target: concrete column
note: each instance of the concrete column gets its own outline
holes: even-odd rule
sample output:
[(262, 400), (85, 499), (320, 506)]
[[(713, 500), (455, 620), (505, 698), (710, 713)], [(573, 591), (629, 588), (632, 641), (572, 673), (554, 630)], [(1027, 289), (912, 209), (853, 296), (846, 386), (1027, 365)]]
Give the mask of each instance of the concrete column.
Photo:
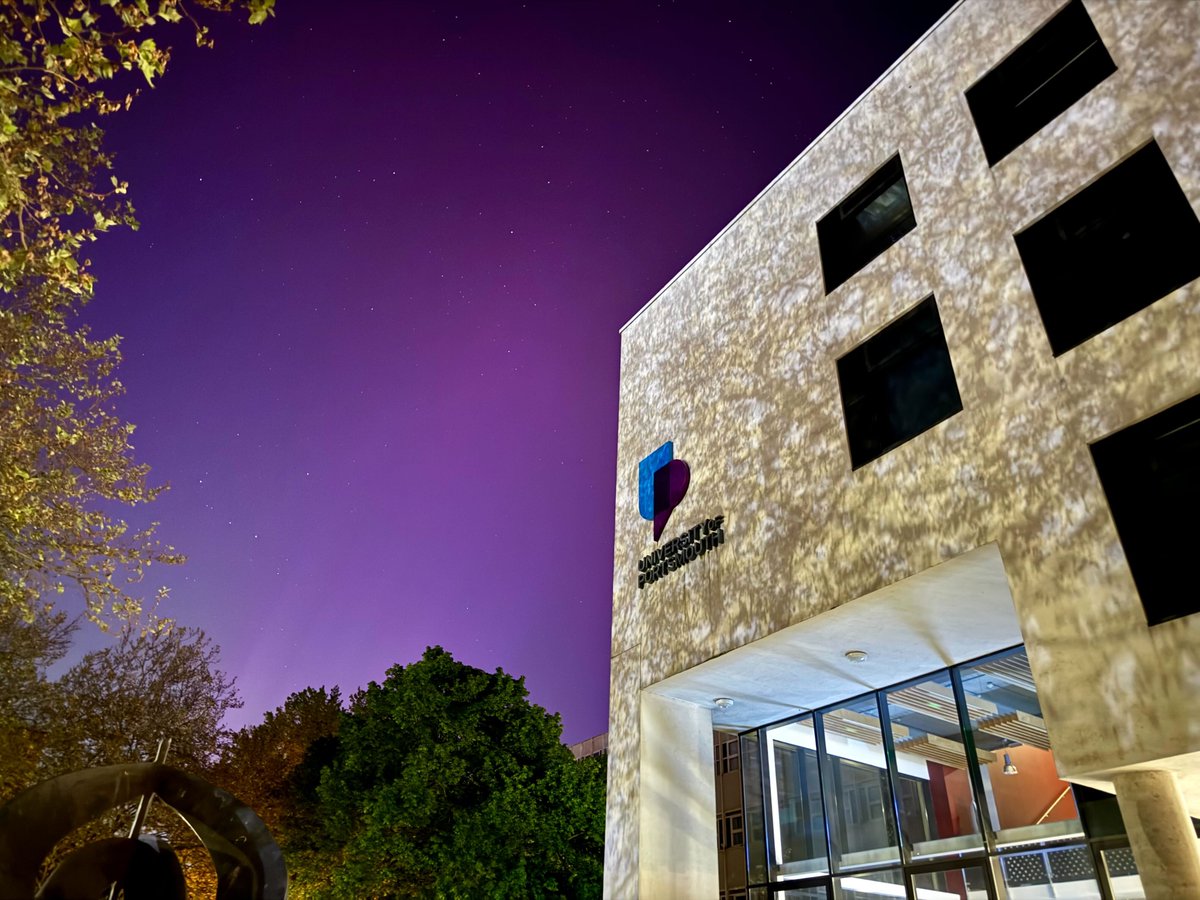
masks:
[(648, 900), (708, 900), (719, 895), (718, 863), (711, 711), (705, 708), (644, 692), (641, 696), (640, 723), (641, 729), (639, 839), (639, 896)]
[(1174, 774), (1167, 771), (1136, 771), (1117, 773), (1112, 780), (1147, 900), (1191, 900), (1200, 896), (1200, 855), (1194, 830)]

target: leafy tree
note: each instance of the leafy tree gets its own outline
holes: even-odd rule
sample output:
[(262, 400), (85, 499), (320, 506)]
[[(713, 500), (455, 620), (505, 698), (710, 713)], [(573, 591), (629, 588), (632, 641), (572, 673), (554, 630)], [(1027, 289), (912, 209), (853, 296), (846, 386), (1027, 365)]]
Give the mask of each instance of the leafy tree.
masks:
[(323, 686), (319, 689), (307, 688), (288, 697), (282, 706), (266, 714), (261, 723), (240, 730), (231, 737), (213, 773), (212, 780), (255, 810), (275, 837), (279, 840), (296, 815), (292, 784), (294, 775), (304, 762), (314, 744), (337, 734), (343, 716), (340, 693), (336, 686), (327, 692)]
[[(578, 764), (560, 740), (560, 719), (528, 701), (524, 682), (499, 670), (491, 674), (458, 662), (441, 647), (432, 647), (415, 664), (391, 667), (383, 684), (373, 683), (355, 695), (339, 733), (332, 763), (324, 768), (317, 791), (320, 832), (316, 839), (327, 881), (314, 896), (353, 897), (599, 897), (602, 877), (604, 782), (599, 766)], [(318, 866), (299, 866), (298, 879)]]
[(328, 886), (327, 857), (313, 836), (320, 831), (320, 817), (316, 805), (316, 790), (323, 767), (332, 762), (337, 745), (336, 736), (345, 716), (338, 687), (329, 690), (307, 688), (288, 697), (282, 706), (266, 714), (262, 723), (242, 729), (231, 737), (210, 779), (253, 808), (285, 851), (290, 880), (289, 897), (295, 900), (318, 896)]
[[(0, 804), (40, 780), (80, 768), (151, 758), (159, 736), (173, 739), (170, 763), (185, 768), (207, 770), (228, 735), (221, 722), (226, 712), (241, 705), (232, 680), (219, 669), (218, 650), (201, 631), (179, 627), (143, 629), (136, 620), (127, 622), (112, 645), (86, 655), (55, 682), (47, 678), (47, 668), (66, 654), (76, 624), (48, 606), (41, 606), (28, 623), (11, 608), (0, 616)], [(215, 873), (207, 853), (178, 817), (162, 805), (153, 805), (145, 827), (169, 838), (179, 854), (193, 896), (214, 895)], [(127, 830), (132, 820), (133, 808), (117, 809), (64, 838), (44, 866), (47, 872), (65, 853), (85, 843)]]
[(58, 681), (58, 723), (46, 754), (46, 766), (55, 774), (76, 769), (152, 758), (159, 737), (171, 738), (170, 762), (175, 766), (204, 772), (211, 768), (229, 734), (221, 722), (228, 711), (242, 707), (234, 680), (219, 669), (219, 648), (200, 630), (178, 626), (146, 630), (135, 621), (126, 623), (114, 644), (87, 654)]
[(57, 687), (47, 677), (47, 668), (66, 654), (74, 627), (63, 614), (44, 606), (36, 609), (31, 621), (26, 622), (22, 616), (0, 614), (0, 804), (36, 780), (38, 767), (51, 730), (56, 723)]
[(114, 225), (137, 226), (124, 184), (113, 173), (113, 157), (104, 150), (97, 118), (129, 106), (135, 95), (126, 79), (140, 75), (149, 85), (166, 70), (170, 52), (148, 34), (187, 19), (199, 44), (208, 43), (207, 30), (190, 12), (192, 8), (222, 12), (241, 7), (255, 24), (272, 13), (272, 0), (155, 0), (152, 10), (149, 0), (0, 0), (0, 613), (11, 607), (31, 622), (41, 598), (72, 583), (83, 592), (88, 616), (98, 622), (127, 617), (141, 608), (135, 589), (152, 562), (176, 563), (181, 557), (154, 538), (154, 526), (135, 532), (111, 512), (113, 504), (134, 505), (152, 500), (159, 490), (147, 483), (148, 468), (133, 461), (130, 426), (115, 413), (114, 402), (123, 389), (114, 372), (120, 360), (117, 337), (97, 341), (73, 320), (80, 306), (93, 296), (94, 280), (85, 251), (87, 244)]

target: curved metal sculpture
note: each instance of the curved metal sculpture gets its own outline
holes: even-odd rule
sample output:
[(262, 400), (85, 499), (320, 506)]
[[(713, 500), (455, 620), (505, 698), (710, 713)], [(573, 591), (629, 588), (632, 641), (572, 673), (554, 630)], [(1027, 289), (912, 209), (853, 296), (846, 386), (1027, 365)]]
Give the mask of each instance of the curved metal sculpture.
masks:
[(200, 838), (213, 860), (218, 879), (217, 900), (286, 900), (287, 876), (281, 852), (258, 816), (232, 795), (198, 777), (158, 762), (85, 769), (44, 781), (24, 791), (0, 809), (0, 898), (39, 900), (90, 900), (96, 896), (95, 885), (121, 884), (130, 900), (139, 897), (186, 898), (181, 871), (171, 848), (132, 839), (116, 838), (88, 845), (65, 858), (38, 892), (36, 879), (43, 860), (62, 837), (111, 808), (151, 794), (174, 809)]
[(53, 871), (36, 895), (37, 900), (69, 900), (100, 897), (115, 883), (123, 889), (125, 900), (188, 900), (182, 869), (174, 852), (163, 842), (151, 843), (145, 838), (110, 838), (90, 843), (72, 852)]

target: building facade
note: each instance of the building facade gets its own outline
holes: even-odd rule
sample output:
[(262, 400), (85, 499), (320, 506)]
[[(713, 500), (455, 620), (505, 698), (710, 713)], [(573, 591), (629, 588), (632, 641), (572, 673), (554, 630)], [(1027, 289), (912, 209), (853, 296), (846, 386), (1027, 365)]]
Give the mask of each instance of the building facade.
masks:
[(722, 839), (714, 839), (713, 728), (738, 735), (749, 898), (1200, 897), (1200, 862), (1192, 817), (1200, 813), (1200, 590), (1189, 559), (1200, 533), (1200, 80), (1200, 3), (1140, 0), (962, 0), (622, 330), (605, 893), (611, 898), (717, 898)]
[(568, 746), (576, 760), (600, 756), (607, 752), (607, 733), (602, 733), (586, 740)]

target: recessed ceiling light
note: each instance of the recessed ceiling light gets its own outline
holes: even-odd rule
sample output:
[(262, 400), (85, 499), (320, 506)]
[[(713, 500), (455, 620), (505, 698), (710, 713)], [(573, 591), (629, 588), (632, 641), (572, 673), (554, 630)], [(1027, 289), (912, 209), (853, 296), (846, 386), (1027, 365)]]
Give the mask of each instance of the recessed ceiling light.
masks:
[(868, 653), (862, 650), (854, 649), (845, 652), (844, 657), (853, 662), (858, 663), (862, 662), (868, 658)]
[(713, 700), (714, 705), (719, 709), (724, 710), (733, 705), (734, 701), (732, 698), (724, 697), (718, 697)]

